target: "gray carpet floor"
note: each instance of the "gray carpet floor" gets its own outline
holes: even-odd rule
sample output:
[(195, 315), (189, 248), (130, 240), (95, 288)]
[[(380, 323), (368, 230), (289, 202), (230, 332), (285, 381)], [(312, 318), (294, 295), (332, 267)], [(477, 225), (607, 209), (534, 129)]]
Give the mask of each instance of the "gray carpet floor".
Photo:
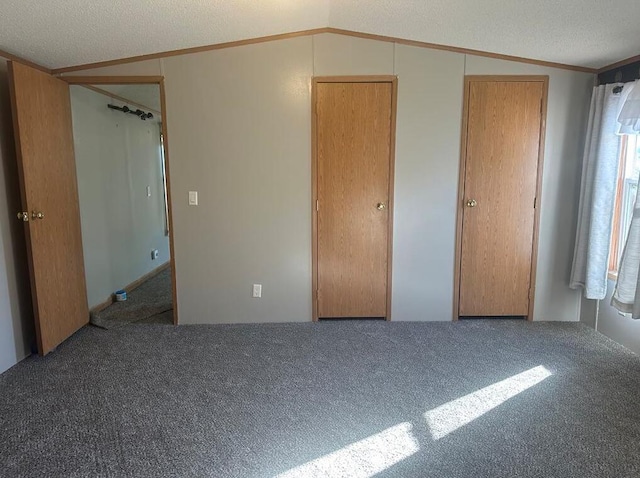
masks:
[(167, 268), (143, 283), (129, 293), (126, 301), (116, 302), (100, 311), (91, 313), (90, 320), (92, 324), (105, 329), (115, 329), (135, 323), (142, 324), (173, 324), (172, 276), (171, 269)]
[(135, 325), (110, 331), (87, 326), (47, 357), (30, 357), (0, 376), (0, 475), (4, 477), (243, 477), (344, 476), (367, 477), (640, 477), (640, 357), (580, 324), (476, 321), (453, 323), (342, 322), (326, 323), (197, 326)]

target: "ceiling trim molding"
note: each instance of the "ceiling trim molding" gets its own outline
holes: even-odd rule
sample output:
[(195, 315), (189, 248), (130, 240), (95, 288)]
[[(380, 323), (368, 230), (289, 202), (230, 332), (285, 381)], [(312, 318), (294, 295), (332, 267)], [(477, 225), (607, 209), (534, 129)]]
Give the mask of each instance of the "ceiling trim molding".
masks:
[(636, 56), (631, 57), (603, 67), (598, 70), (597, 72), (598, 74), (630, 64), (636, 62), (640, 61), (640, 55), (636, 55)]
[(596, 73), (598, 69), (547, 61), (490, 52), (465, 48), (425, 42), (400, 38), (339, 29), (333, 28), (326, 28), (327, 32), (337, 34), (394, 43), (430, 49), (440, 50), (472, 55), (505, 60), (536, 65), (589, 73)]
[(254, 44), (317, 34), (326, 32), (327, 28), (313, 29), (273, 35), (242, 40), (181, 49), (142, 55), (118, 59), (78, 65), (54, 69), (52, 70), (52, 74), (57, 75), (78, 71), (105, 67), (129, 63), (163, 58), (229, 48), (246, 45)]
[(36, 69), (49, 74), (52, 74), (52, 70), (50, 69), (30, 61), (0, 49), (0, 56), (10, 61), (14, 61)]
[(127, 104), (136, 106), (160, 115), (161, 115), (161, 112), (157, 110), (143, 104), (131, 100), (125, 97), (114, 94), (107, 90), (96, 87), (92, 85), (84, 84), (80, 84), (75, 86), (80, 86), (118, 101)]
[(72, 85), (85, 84), (99, 85), (122, 84), (138, 84), (142, 83), (159, 84), (164, 80), (164, 76), (67, 76), (59, 78)]
[(594, 74), (598, 73), (598, 69), (515, 56), (464, 48), (380, 35), (328, 27), (280, 34), (222, 43), (136, 56), (113, 60), (70, 66), (51, 70), (51, 74), (58, 75), (78, 71), (105, 67), (129, 63), (216, 50), (298, 37), (308, 36), (323, 33), (329, 33), (393, 43), (430, 49), (440, 50), (523, 63)]

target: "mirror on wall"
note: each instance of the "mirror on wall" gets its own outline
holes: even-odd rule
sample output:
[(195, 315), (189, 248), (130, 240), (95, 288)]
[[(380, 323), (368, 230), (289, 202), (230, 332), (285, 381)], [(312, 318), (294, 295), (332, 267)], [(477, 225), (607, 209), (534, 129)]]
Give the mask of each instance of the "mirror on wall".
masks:
[(92, 324), (109, 329), (122, 327), (132, 324), (160, 323), (173, 324), (172, 281), (170, 257), (167, 183), (160, 92), (159, 84), (111, 84), (107, 85), (71, 85), (71, 98), (74, 141), (87, 291)]

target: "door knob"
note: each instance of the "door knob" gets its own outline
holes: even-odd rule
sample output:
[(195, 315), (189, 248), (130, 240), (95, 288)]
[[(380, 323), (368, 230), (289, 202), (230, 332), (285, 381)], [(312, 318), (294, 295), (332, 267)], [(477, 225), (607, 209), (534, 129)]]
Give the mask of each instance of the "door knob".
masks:
[(470, 208), (476, 207), (477, 203), (478, 202), (474, 199), (469, 199), (471, 200), (467, 200), (466, 205), (468, 207), (472, 207)]
[(28, 212), (24, 211), (26, 212), (21, 212), (17, 213), (17, 217), (18, 219), (24, 221), (22, 222), (27, 222), (29, 221), (29, 217)]
[(377, 207), (378, 210), (382, 210), (386, 208), (386, 205), (383, 203), (378, 203), (376, 207)]
[(40, 212), (33, 211), (32, 214), (32, 219), (44, 219), (44, 213)]

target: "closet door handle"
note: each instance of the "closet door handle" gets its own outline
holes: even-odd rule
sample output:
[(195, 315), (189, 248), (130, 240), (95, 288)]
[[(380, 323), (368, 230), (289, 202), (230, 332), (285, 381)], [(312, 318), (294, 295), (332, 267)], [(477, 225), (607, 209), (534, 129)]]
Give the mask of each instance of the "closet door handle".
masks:
[(466, 201), (466, 206), (471, 208), (476, 207), (477, 203), (478, 202), (474, 199), (470, 199)]

